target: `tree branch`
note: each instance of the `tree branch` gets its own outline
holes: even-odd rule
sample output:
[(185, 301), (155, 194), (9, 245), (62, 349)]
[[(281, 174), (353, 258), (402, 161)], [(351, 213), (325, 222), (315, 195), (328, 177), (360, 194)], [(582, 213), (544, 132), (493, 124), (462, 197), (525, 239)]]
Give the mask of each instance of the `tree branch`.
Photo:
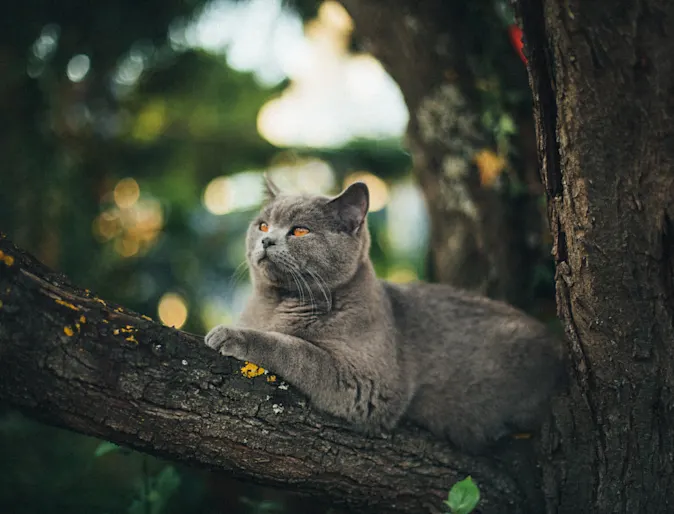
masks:
[(269, 374), (247, 379), (241, 372), (242, 362), (220, 357), (202, 344), (202, 339), (155, 323), (71, 285), (65, 277), (48, 269), (0, 235), (0, 399), (39, 420), (168, 458), (218, 469), (237, 477), (331, 499), (335, 504), (356, 508), (359, 513), (373, 510), (405, 513), (438, 512), (452, 483), (471, 474), (482, 489), (481, 513), (536, 511), (518, 482), (534, 483), (525, 471), (532, 468), (517, 452), (499, 462), (457, 454), (445, 444), (409, 427), (387, 438), (366, 438), (348, 430), (342, 422), (313, 411), (299, 394), (283, 385), (280, 378), (268, 383)]

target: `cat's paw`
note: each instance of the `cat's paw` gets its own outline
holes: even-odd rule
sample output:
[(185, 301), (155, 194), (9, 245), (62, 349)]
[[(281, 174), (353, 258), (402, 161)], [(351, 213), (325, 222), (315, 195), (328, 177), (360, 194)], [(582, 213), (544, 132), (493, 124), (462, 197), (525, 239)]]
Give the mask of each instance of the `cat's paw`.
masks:
[(217, 351), (223, 355), (234, 357), (241, 360), (245, 359), (245, 338), (241, 330), (223, 325), (219, 325), (209, 331), (205, 338), (205, 342), (207, 346)]

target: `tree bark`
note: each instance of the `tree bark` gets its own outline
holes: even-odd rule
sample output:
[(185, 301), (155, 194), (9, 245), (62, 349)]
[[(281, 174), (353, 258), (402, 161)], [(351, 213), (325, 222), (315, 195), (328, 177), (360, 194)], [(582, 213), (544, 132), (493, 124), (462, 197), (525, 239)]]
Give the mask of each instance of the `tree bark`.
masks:
[(536, 471), (531, 461), (528, 441), (513, 441), (491, 459), (464, 456), (418, 429), (406, 426), (386, 437), (366, 438), (349, 430), (342, 422), (313, 411), (299, 394), (281, 382), (281, 376), (271, 383), (269, 374), (246, 379), (241, 372), (244, 363), (218, 356), (204, 345), (201, 338), (162, 326), (72, 286), (64, 276), (53, 272), (0, 236), (0, 399), (39, 420), (168, 458), (209, 467), (246, 480), (292, 489), (361, 512), (409, 513), (440, 512), (448, 491), (455, 482), (470, 474), (481, 487), (480, 513), (536, 513), (541, 506)]
[(564, 322), (574, 365), (573, 402), (556, 413), (563, 437), (545, 467), (548, 512), (575, 513), (670, 512), (674, 490), (674, 404), (672, 395), (674, 383), (674, 130), (674, 3), (667, 0), (630, 0), (597, 2), (537, 0), (518, 0), (526, 41), (531, 86), (533, 90), (541, 171), (549, 202), (549, 216), (554, 242), (558, 312)]
[[(494, 3), (490, 0), (475, 0), (471, 2), (440, 0), (393, 0), (384, 6), (380, 0), (340, 0), (354, 20), (359, 46), (377, 57), (400, 86), (410, 114), (406, 140), (414, 160), (414, 170), (426, 198), (431, 222), (430, 260), (433, 279), (501, 299), (523, 308), (532, 307), (534, 269), (545, 257), (542, 247), (543, 217), (537, 206), (541, 188), (537, 176), (535, 147), (525, 136), (533, 134), (530, 105), (523, 101), (524, 112), (518, 111), (504, 100), (506, 89), (527, 93), (526, 75), (523, 65), (510, 45), (504, 23), (498, 19)], [(494, 109), (513, 118), (524, 136), (513, 143), (518, 150), (509, 152), (507, 170), (491, 184), (482, 183), (476, 162), (480, 151), (499, 152), (494, 136), (482, 121)], [(523, 190), (513, 194), (513, 180)], [(491, 91), (481, 94), (480, 84)], [(490, 106), (484, 99), (489, 95)]]

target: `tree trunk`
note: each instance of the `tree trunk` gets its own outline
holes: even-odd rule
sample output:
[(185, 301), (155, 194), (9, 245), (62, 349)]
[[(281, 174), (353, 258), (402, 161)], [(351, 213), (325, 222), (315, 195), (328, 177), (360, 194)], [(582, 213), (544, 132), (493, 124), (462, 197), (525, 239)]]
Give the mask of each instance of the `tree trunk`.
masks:
[(0, 236), (0, 399), (42, 421), (98, 437), (150, 453), (227, 472), (234, 477), (299, 491), (360, 512), (405, 513), (440, 512), (450, 486), (470, 474), (482, 488), (481, 513), (537, 513), (541, 506), (536, 470), (531, 460), (530, 441), (511, 441), (490, 459), (464, 456), (424, 432), (404, 426), (388, 437), (366, 438), (348, 429), (344, 423), (313, 411), (300, 395), (272, 375), (260, 375), (252, 379), (242, 376), (244, 363), (219, 356), (203, 344), (201, 338), (164, 327), (70, 285), (66, 278), (49, 270)]
[[(494, 3), (490, 0), (457, 1), (439, 0), (393, 0), (384, 6), (379, 0), (341, 0), (354, 20), (359, 46), (377, 57), (400, 86), (410, 114), (407, 143), (413, 155), (415, 172), (426, 198), (432, 225), (430, 248), (431, 273), (434, 279), (502, 299), (523, 308), (532, 306), (534, 271), (547, 257), (542, 245), (543, 217), (538, 208), (538, 199), (542, 191), (537, 175), (533, 127), (524, 66), (510, 46), (505, 23), (498, 18)], [(514, 120), (524, 138), (501, 137), (483, 121), (488, 118)], [(504, 170), (489, 178), (480, 171), (480, 155), (487, 152), (497, 161), (502, 157)], [(523, 98), (516, 103), (505, 98), (519, 93)]]
[(549, 216), (554, 242), (558, 310), (566, 328), (575, 375), (571, 408), (557, 411), (562, 437), (546, 468), (549, 512), (638, 513), (671, 513), (674, 488), (674, 402), (674, 162), (674, 2), (666, 0), (581, 1), (519, 0), (534, 99), (541, 170), (549, 201)]

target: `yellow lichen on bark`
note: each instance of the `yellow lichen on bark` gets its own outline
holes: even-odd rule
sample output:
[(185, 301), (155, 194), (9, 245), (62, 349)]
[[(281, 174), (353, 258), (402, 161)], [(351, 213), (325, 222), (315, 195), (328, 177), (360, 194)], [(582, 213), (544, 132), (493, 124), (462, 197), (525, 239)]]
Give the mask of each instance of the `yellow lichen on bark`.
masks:
[(132, 333), (138, 330), (129, 325), (126, 325), (126, 327), (118, 329), (114, 329), (113, 332), (114, 335), (118, 335), (121, 333)]
[(71, 303), (65, 301), (60, 299), (55, 299), (55, 302), (60, 305), (64, 306), (73, 310), (78, 311), (80, 310), (80, 308)]
[(265, 372), (264, 368), (258, 366), (252, 363), (246, 361), (244, 367), (241, 368), (241, 373), (248, 378), (253, 378), (260, 375), (264, 374)]

